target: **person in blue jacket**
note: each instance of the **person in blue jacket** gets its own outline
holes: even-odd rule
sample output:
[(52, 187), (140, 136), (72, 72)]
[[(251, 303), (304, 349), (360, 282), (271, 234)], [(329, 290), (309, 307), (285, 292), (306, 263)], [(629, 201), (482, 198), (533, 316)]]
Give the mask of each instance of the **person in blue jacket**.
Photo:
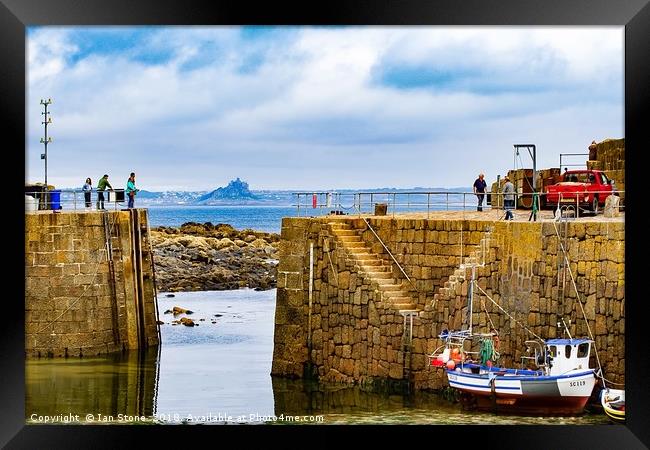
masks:
[(134, 201), (136, 193), (139, 191), (135, 186), (135, 173), (131, 173), (129, 178), (127, 181), (126, 189), (125, 192), (128, 198), (128, 208), (133, 208), (134, 206)]

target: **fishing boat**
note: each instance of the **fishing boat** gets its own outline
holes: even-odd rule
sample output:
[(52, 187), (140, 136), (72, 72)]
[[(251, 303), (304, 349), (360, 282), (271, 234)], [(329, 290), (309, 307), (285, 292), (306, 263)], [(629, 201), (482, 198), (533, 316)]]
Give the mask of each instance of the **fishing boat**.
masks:
[[(474, 361), (466, 355), (472, 353), (464, 351), (452, 341), (458, 342), (459, 335), (451, 333), (448, 341), (452, 347), (459, 350), (449, 352), (450, 358), (445, 362), (444, 350), (440, 359), (437, 355), (431, 364), (437, 366), (443, 365), (450, 386), (465, 394), (464, 406), (488, 411), (532, 415), (574, 415), (582, 413), (592, 393), (596, 380), (595, 370), (589, 367), (590, 350), (593, 343), (590, 339), (551, 339), (544, 341), (526, 341), (528, 348), (532, 350), (533, 356), (522, 356), (522, 365), (527, 360), (533, 363), (534, 369), (497, 367), (493, 364), (491, 359)], [(484, 353), (485, 343), (490, 338), (480, 334), (481, 349), (478, 353)]]
[[(445, 371), (449, 386), (461, 392), (464, 405), (469, 408), (498, 412), (526, 415), (576, 415), (582, 413), (596, 383), (596, 370), (588, 366), (594, 340), (585, 338), (573, 339), (563, 319), (566, 338), (544, 340), (509, 314), (475, 283), (475, 265), (473, 265), (468, 294), (468, 312), (469, 324), (466, 329), (458, 331), (443, 331), (439, 336), (445, 343), (429, 356), (430, 364), (441, 368)], [(497, 331), (493, 328), (490, 333), (474, 333), (472, 325), (473, 300), (475, 286), (505, 314), (532, 335), (536, 339), (525, 341), (526, 349), (525, 356), (521, 356), (521, 367), (497, 367), (499, 342)], [(479, 351), (469, 351), (478, 344)]]
[(625, 423), (625, 391), (616, 389), (604, 388), (600, 394), (600, 400), (604, 411), (611, 420), (617, 423)]

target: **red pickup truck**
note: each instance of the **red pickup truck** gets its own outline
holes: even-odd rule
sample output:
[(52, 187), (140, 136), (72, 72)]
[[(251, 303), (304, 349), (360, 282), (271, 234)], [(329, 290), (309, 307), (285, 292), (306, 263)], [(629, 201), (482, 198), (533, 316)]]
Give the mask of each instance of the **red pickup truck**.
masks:
[(595, 213), (598, 211), (599, 206), (604, 206), (606, 198), (610, 195), (616, 193), (614, 186), (613, 181), (606, 176), (604, 172), (597, 170), (573, 170), (564, 172), (563, 181), (546, 187), (546, 205), (555, 208), (559, 204), (574, 204), (578, 203), (579, 207), (588, 209)]

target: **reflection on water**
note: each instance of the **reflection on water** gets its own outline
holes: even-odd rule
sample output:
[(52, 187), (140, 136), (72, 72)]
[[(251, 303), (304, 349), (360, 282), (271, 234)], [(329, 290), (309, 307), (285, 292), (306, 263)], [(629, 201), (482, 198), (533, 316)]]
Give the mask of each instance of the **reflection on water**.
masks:
[[(276, 416), (283, 414), (297, 416), (305, 415), (322, 416), (324, 424), (432, 424), (539, 424), (541, 418), (498, 415), (486, 412), (470, 412), (462, 411), (460, 404), (449, 402), (436, 394), (428, 392), (418, 392), (411, 396), (378, 394), (364, 391), (357, 386), (346, 387), (324, 386), (317, 383), (303, 382), (299, 380), (290, 380), (273, 377), (273, 386)], [(602, 414), (586, 414), (578, 417), (546, 417), (542, 419), (544, 424), (608, 424), (608, 419)]]
[(79, 415), (83, 418), (88, 414), (143, 416), (151, 417), (155, 413), (158, 366), (158, 349), (149, 349), (142, 352), (135, 351), (105, 357), (87, 358), (45, 359), (27, 360), (25, 373), (26, 417), (63, 414)]
[[(268, 417), (322, 415), (324, 424), (344, 423), (485, 424), (539, 424), (539, 418), (513, 417), (461, 411), (460, 406), (449, 402), (432, 393), (418, 393), (412, 396), (390, 395), (366, 392), (357, 387), (325, 386), (300, 380), (288, 380), (270, 376), (273, 342), (275, 290), (258, 292), (246, 289), (233, 291), (177, 293), (175, 298), (159, 297), (162, 345), (159, 349), (96, 358), (32, 359), (26, 361), (26, 414), (28, 421), (32, 414), (43, 415), (78, 414), (82, 422), (86, 414), (145, 416), (163, 423), (282, 423)], [(588, 414), (580, 417), (564, 418), (544, 418), (544, 423), (581, 424), (609, 423), (604, 414)], [(173, 316), (163, 312), (178, 305), (195, 312), (190, 316), (199, 326), (172, 325)]]

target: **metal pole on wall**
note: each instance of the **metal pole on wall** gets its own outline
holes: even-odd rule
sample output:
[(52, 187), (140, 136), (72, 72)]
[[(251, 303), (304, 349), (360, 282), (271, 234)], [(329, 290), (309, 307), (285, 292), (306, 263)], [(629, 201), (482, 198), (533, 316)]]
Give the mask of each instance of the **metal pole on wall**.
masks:
[(314, 252), (314, 246), (313, 242), (310, 242), (310, 258), (309, 281), (309, 287), (308, 310), (308, 348), (311, 353), (312, 342), (311, 338), (312, 332), (311, 322), (312, 310), (313, 283), (313, 274)]
[(40, 138), (40, 143), (44, 143), (44, 152), (41, 156), (41, 159), (44, 159), (45, 167), (45, 185), (47, 190), (47, 151), (48, 143), (51, 143), (52, 141), (51, 137), (48, 137), (47, 128), (48, 124), (52, 123), (51, 117), (47, 117), (49, 113), (47, 109), (52, 102), (52, 101), (49, 97), (46, 101), (41, 98), (40, 104), (44, 106), (44, 112), (40, 112), (44, 117), (42, 123), (44, 126), (44, 138)]

